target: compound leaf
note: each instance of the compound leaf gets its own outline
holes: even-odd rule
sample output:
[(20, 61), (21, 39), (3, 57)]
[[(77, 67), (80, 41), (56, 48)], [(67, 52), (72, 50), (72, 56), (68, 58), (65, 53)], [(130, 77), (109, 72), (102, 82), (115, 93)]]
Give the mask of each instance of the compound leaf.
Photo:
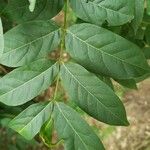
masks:
[(102, 144), (97, 136), (85, 121), (80, 117), (78, 113), (73, 110), (73, 109), (62, 103), (56, 103), (54, 109), (53, 117), (54, 119), (55, 126), (59, 136), (59, 138), (65, 140), (65, 146), (66, 150), (104, 150), (104, 148)]
[(30, 106), (22, 112), (9, 123), (9, 127), (11, 128), (20, 134), (24, 137), (29, 140), (33, 139), (35, 135), (39, 132), (42, 126), (50, 117), (50, 116), (52, 109), (52, 104), (50, 102), (46, 102), (44, 103), (40, 103), (34, 104)]
[(99, 74), (103, 74), (112, 77), (116, 79), (130, 79), (132, 78), (141, 76), (149, 72), (150, 72), (150, 70), (146, 60), (140, 48), (134, 44), (120, 36), (108, 30), (98, 26), (86, 23), (82, 23), (84, 24), (74, 25), (67, 30), (66, 45), (66, 49), (75, 60), (89, 70)]
[(100, 25), (106, 21), (107, 21), (109, 25), (114, 26), (122, 25), (123, 24), (128, 22), (132, 20), (134, 16), (133, 15), (134, 1), (132, 0), (88, 0), (88, 3), (87, 0), (70, 0), (71, 4), (71, 6), (75, 12), (77, 16), (85, 21), (90, 22), (95, 24)]
[(61, 76), (63, 84), (66, 90), (73, 101), (82, 109), (90, 115), (98, 120), (113, 125), (128, 125), (128, 122), (126, 118), (126, 113), (124, 107), (122, 103), (110, 87), (103, 82), (95, 75), (89, 72), (81, 66), (77, 64), (73, 63), (69, 63), (67, 64), (63, 64), (61, 67)]
[(49, 87), (52, 83), (57, 75), (58, 71), (58, 67), (57, 64), (58, 63), (54, 64), (49, 60), (42, 59), (32, 63), (29, 65), (24, 66), (17, 69), (16, 69), (2, 78), (0, 80), (0, 102), (10, 106), (15, 106), (23, 104), (29, 101), (38, 95), (43, 91)]
[(59, 45), (60, 39), (59, 31), (59, 27), (51, 21), (32, 21), (17, 26), (9, 31), (4, 35), (5, 43), (4, 53), (1, 59), (0, 58), (0, 63), (7, 66), (16, 67), (28, 64), (33, 61), (40, 58), (41, 57), (45, 57), (47, 53), (48, 53), (53, 50)]

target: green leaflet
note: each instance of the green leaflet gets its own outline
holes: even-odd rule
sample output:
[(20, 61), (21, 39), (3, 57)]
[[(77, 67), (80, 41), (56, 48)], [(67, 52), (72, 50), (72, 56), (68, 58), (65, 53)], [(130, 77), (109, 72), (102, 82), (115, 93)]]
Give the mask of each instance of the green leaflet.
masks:
[(0, 58), (2, 55), (4, 47), (4, 43), (3, 30), (1, 19), (0, 17)]
[(88, 3), (87, 0), (70, 0), (71, 4), (71, 6), (75, 12), (77, 16), (85, 21), (90, 22), (95, 24), (100, 25), (106, 21), (107, 21), (109, 25), (114, 26), (116, 26), (124, 24), (132, 20), (134, 16), (133, 15), (134, 1), (132, 0), (88, 0)]
[(65, 88), (72, 100), (82, 109), (90, 115), (100, 121), (113, 125), (128, 125), (128, 122), (126, 118), (126, 113), (124, 107), (122, 103), (110, 87), (103, 82), (96, 76), (94, 74), (90, 73), (80, 65), (73, 63), (69, 63), (67, 64), (63, 64), (61, 67), (61, 73), (60, 71), (62, 81)]
[(142, 21), (144, 13), (144, 8), (145, 0), (133, 0), (135, 1), (135, 5), (134, 8), (135, 6), (134, 11), (134, 20), (133, 20), (131, 25), (132, 25), (133, 28), (135, 33), (137, 32), (138, 28)]
[(24, 66), (17, 69), (16, 69), (2, 78), (0, 80), (0, 102), (10, 106), (15, 106), (23, 104), (29, 101), (38, 95), (43, 91), (49, 87), (51, 85), (58, 73), (58, 63), (54, 64), (49, 60), (42, 59), (32, 63), (29, 65)]
[(29, 4), (29, 9), (32, 13), (33, 12), (35, 8), (36, 0), (29, 0), (30, 6)]
[(34, 12), (30, 12), (29, 9), (29, 4), (28, 0), (9, 0), (8, 6), (7, 7), (4, 13), (7, 13), (12, 19), (18, 23), (22, 23), (26, 21), (37, 20), (48, 20), (55, 16), (55, 15), (59, 13), (63, 6), (63, 0), (38, 0), (35, 7)]
[(45, 57), (49, 52), (53, 50), (59, 45), (60, 39), (59, 31), (59, 27), (51, 21), (32, 21), (17, 26), (14, 28), (10, 30), (4, 35), (5, 43), (4, 53), (1, 59), (0, 58), (0, 63), (7, 66), (16, 67), (28, 64), (33, 61), (42, 57)]
[(22, 112), (9, 123), (9, 127), (11, 128), (20, 134), (28, 140), (29, 140), (33, 139), (35, 135), (39, 132), (42, 126), (50, 117), (52, 109), (52, 104), (50, 102), (46, 102), (44, 103), (40, 103), (34, 104), (30, 106)]
[(102, 144), (97, 136), (85, 121), (80, 117), (78, 113), (73, 110), (73, 109), (62, 103), (56, 103), (54, 109), (53, 115), (55, 126), (59, 136), (59, 138), (65, 140), (65, 149), (68, 150), (104, 150), (104, 148)]
[(103, 74), (107, 75), (116, 79), (130, 79), (132, 78), (141, 76), (149, 72), (150, 70), (146, 60), (142, 52), (139, 47), (118, 35), (101, 27), (96, 26), (91, 24), (83, 23), (84, 24), (74, 25), (67, 30), (66, 44), (66, 48), (67, 50), (74, 59), (88, 69), (96, 73)]

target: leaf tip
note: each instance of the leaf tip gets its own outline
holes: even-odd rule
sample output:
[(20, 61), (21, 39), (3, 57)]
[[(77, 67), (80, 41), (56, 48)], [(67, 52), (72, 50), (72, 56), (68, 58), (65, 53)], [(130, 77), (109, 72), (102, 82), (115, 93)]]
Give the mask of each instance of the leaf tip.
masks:
[(128, 120), (127, 119), (124, 125), (126, 126), (129, 126), (130, 124)]

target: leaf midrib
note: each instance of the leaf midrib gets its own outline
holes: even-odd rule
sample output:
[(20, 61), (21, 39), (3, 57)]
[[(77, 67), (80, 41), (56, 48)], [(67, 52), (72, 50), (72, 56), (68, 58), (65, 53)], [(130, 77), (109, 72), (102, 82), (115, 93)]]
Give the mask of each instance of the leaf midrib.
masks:
[(127, 124), (127, 123), (120, 119), (117, 115), (112, 113), (97, 97), (94, 96), (96, 95), (94, 95), (88, 90), (86, 88), (77, 78), (73, 75), (67, 67), (63, 64), (66, 69), (69, 73), (81, 86), (93, 97), (95, 98), (93, 99), (96, 99), (104, 108), (114, 116), (115, 116), (115, 118), (119, 119), (122, 123)]
[(86, 149), (88, 150), (87, 145), (86, 147), (86, 143), (84, 143), (84, 142), (78, 133), (74, 128), (67, 118), (66, 117), (63, 112), (59, 106), (60, 105), (56, 103), (57, 106), (59, 110), (63, 116), (70, 126), (75, 133), (79, 138), (83, 144)]
[[(147, 67), (147, 69), (145, 68), (143, 68), (134, 64), (132, 64), (128, 62), (126, 62), (126, 61), (121, 59), (121, 58), (115, 56), (105, 52), (100, 49), (97, 48), (92, 45), (88, 44), (90, 43), (85, 43), (87, 42), (83, 40), (74, 34), (69, 30), (66, 31), (71, 34), (73, 38), (75, 38), (84, 43), (88, 46), (91, 47), (101, 53), (105, 53), (104, 54), (114, 58), (122, 62), (122, 63), (126, 63), (127, 64), (141, 69), (147, 71), (149, 71)], [(98, 28), (99, 28), (99, 27), (98, 26)]]

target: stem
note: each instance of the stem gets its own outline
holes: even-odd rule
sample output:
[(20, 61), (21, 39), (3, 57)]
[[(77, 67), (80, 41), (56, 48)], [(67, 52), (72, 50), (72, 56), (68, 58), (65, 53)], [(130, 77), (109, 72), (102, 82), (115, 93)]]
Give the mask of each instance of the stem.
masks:
[(58, 74), (56, 82), (55, 90), (53, 98), (52, 102), (53, 101), (57, 100), (56, 99), (58, 89), (59, 81), (60, 78)]
[(53, 143), (51, 144), (51, 148), (56, 147), (61, 143), (63, 142), (63, 140), (59, 140), (57, 143)]
[(6, 69), (2, 66), (0, 64), (0, 70), (4, 72), (6, 75), (8, 73)]
[[(67, 25), (67, 19), (68, 5), (68, 0), (63, 0), (65, 1), (64, 12), (64, 23), (61, 29), (61, 36), (60, 51), (60, 56), (58, 62), (59, 62), (59, 66), (63, 61), (62, 59), (63, 55), (63, 51), (65, 48), (65, 40)], [(51, 115), (54, 109), (54, 103), (57, 97), (58, 88), (59, 84), (60, 76), (58, 75), (56, 79), (56, 84), (53, 98), (51, 102), (52, 102), (52, 110)], [(50, 144), (52, 145), (48, 148), (55, 147), (61, 143), (63, 141), (61, 140), (56, 143), (54, 144)]]
[[(64, 12), (64, 21), (63, 25), (61, 29), (61, 42), (60, 46), (61, 44), (60, 51), (60, 55), (59, 60), (58, 60), (60, 64), (62, 63), (63, 51), (65, 48), (65, 40), (67, 25), (67, 19), (68, 5), (68, 0), (63, 0), (65, 1)], [(56, 82), (56, 86), (53, 98), (52, 102), (54, 102), (56, 99), (58, 89), (60, 77), (58, 74)]]
[(63, 140), (59, 140), (58, 142), (54, 143), (52, 143), (49, 145), (45, 143), (47, 147), (51, 149), (51, 148), (55, 148), (59, 146), (59, 144), (63, 142)]
[[(59, 61), (58, 59), (59, 65), (63, 62), (62, 58), (63, 60), (63, 51), (65, 48), (65, 40), (67, 25), (67, 19), (68, 5), (68, 0), (64, 0), (65, 4), (64, 9), (64, 21), (63, 25), (61, 29), (61, 37), (60, 50), (60, 54)], [(59, 73), (56, 79), (56, 84), (54, 93), (51, 103), (52, 101), (52, 109), (51, 114), (53, 113), (54, 107), (54, 103), (57, 97), (57, 95), (59, 84), (60, 76)], [(58, 141), (57, 143), (53, 144), (50, 145), (50, 146), (46, 144), (51, 150), (51, 147), (55, 147), (61, 143), (63, 141)], [(60, 69), (60, 66), (59, 67)]]
[(61, 46), (60, 53), (60, 57), (59, 61), (61, 62), (63, 54), (63, 51), (65, 47), (65, 40), (67, 25), (67, 20), (68, 6), (68, 0), (63, 0), (65, 1), (64, 10), (64, 23), (61, 30), (62, 35), (61, 38)]

